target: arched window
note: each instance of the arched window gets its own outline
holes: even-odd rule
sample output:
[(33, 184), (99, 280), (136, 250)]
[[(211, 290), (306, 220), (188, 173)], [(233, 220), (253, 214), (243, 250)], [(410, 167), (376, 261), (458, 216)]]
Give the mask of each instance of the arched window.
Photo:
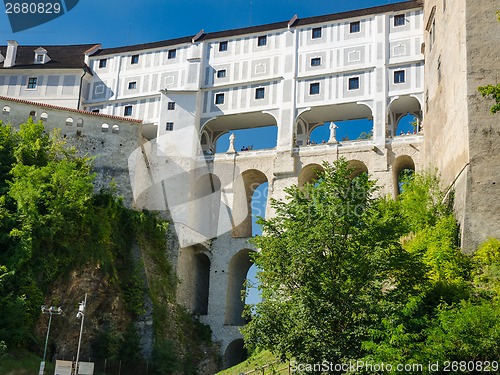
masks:
[(73, 119), (70, 117), (69, 116), (66, 120), (66, 125), (68, 126), (72, 126), (73, 124)]
[(2, 114), (3, 113), (5, 115), (9, 115), (10, 113), (10, 107), (7, 105), (6, 104), (3, 108)]
[(119, 131), (119, 126), (115, 124), (115, 125), (112, 126), (112, 132), (114, 133), (118, 133)]
[(109, 128), (109, 125), (107, 123), (103, 123), (105, 124), (102, 124), (101, 128), (102, 132), (108, 132)]
[(34, 111), (30, 111), (29, 116), (32, 120), (35, 120), (36, 116), (36, 111), (32, 110)]
[(84, 120), (81, 118), (80, 117), (77, 121), (77, 127), (83, 127)]
[(46, 121), (48, 117), (48, 114), (44, 112), (42, 112), (40, 118), (41, 121)]

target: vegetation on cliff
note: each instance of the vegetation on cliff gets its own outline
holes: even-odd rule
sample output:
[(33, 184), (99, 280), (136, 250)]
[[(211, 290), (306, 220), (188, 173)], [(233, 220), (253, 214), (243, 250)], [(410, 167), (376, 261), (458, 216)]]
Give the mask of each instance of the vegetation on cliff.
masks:
[(195, 373), (196, 364), (207, 358), (204, 352), (211, 352), (210, 333), (175, 302), (176, 277), (166, 255), (166, 233), (169, 225), (153, 214), (127, 209), (111, 188), (97, 193), (94, 190), (91, 158), (77, 156), (76, 150), (67, 148), (57, 133), (45, 134), (43, 124), (29, 121), (17, 131), (0, 123), (0, 357), (22, 347), (39, 353), (43, 352), (43, 341), (46, 330), (46, 318), (41, 319), (40, 306), (44, 304), (62, 305), (66, 313), (53, 319), (49, 356), (71, 359), (74, 355), (78, 324), (75, 318), (77, 303), (86, 291), (91, 295), (82, 351), (87, 357), (121, 359), (129, 361), (141, 361), (144, 346), (133, 322), (153, 313), (152, 342), (152, 364), (157, 374), (168, 374), (176, 372)]
[[(262, 271), (258, 275), (261, 285), (263, 301), (249, 311), (252, 320), (243, 330), (247, 344), (254, 347), (268, 349), (280, 358), (307, 364), (363, 362), (392, 365), (393, 372), (383, 369), (383, 373), (397, 373), (397, 364), (424, 364), (422, 369), (415, 369), (406, 373), (432, 373), (426, 365), (439, 361), (442, 371), (446, 361), (472, 361), (476, 363), (496, 360), (500, 354), (500, 328), (499, 297), (500, 241), (491, 239), (471, 258), (460, 251), (457, 223), (434, 175), (428, 174), (406, 178), (401, 187), (402, 192), (397, 201), (377, 196), (375, 183), (364, 173), (354, 178), (346, 160), (341, 159), (332, 165), (325, 164), (318, 181), (301, 188), (294, 186), (287, 189), (287, 198), (285, 202), (271, 201), (277, 216), (260, 220), (264, 235), (254, 238), (254, 243), (261, 251), (255, 254), (255, 262)], [(366, 367), (355, 373), (379, 373), (376, 369)], [(315, 368), (302, 367), (311, 373)]]

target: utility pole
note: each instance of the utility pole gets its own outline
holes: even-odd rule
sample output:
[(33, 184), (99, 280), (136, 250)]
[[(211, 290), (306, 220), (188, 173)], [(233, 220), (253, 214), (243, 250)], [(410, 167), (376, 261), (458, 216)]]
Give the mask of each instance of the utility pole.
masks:
[(44, 305), (40, 307), (43, 314), (48, 313), (49, 315), (49, 321), (48, 326), (45, 343), (43, 358), (40, 364), (39, 375), (43, 375), (44, 373), (45, 364), (47, 348), (50, 330), (52, 317), (53, 314), (59, 315), (62, 313), (62, 309), (59, 307), (50, 306), (50, 308)]
[(77, 315), (77, 318), (81, 319), (81, 324), (79, 337), (77, 353), (76, 359), (75, 370), (75, 375), (78, 375), (79, 358), (81, 342), (82, 336), (83, 328), (87, 298), (87, 294), (86, 292), (84, 302), (79, 303), (79, 307)]

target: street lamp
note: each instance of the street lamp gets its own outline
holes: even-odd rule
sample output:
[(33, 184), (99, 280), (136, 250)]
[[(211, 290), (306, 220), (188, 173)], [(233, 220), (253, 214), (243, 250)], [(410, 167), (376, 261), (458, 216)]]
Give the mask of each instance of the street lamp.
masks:
[(43, 358), (41, 362), (39, 371), (39, 375), (43, 375), (44, 373), (46, 355), (49, 336), (51, 324), (52, 315), (54, 314), (59, 315), (62, 313), (62, 309), (59, 307), (50, 306), (50, 308), (44, 305), (40, 307), (43, 314), (49, 313), (49, 321), (48, 326), (45, 343)]
[(79, 375), (78, 374), (79, 356), (80, 352), (81, 341), (83, 329), (83, 327), (85, 312), (87, 297), (87, 292), (85, 295), (85, 299), (80, 304), (79, 302), (79, 307), (77, 315), (78, 320), (79, 319), (81, 318), (81, 325), (79, 338), (78, 345), (76, 361), (75, 370), (75, 375)]

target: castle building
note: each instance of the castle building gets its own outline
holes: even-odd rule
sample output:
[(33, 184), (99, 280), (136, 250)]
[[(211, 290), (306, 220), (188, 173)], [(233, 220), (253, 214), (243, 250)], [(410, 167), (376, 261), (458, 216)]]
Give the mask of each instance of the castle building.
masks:
[[(295, 16), (288, 21), (234, 30), (198, 34), (187, 37), (139, 45), (105, 49), (98, 44), (75, 46), (20, 46), (13, 40), (0, 49), (0, 106), (15, 112), (17, 99), (36, 107), (36, 102), (72, 108), (90, 116), (115, 118), (124, 126), (140, 126), (140, 132), (124, 132), (138, 135), (137, 148), (128, 158), (134, 207), (169, 211), (177, 233), (175, 262), (180, 280), (177, 299), (212, 328), (213, 338), (220, 343), (227, 367), (242, 360), (243, 344), (238, 328), (243, 325), (241, 292), (251, 261), (252, 246), (247, 243), (252, 234), (252, 196), (259, 185), (268, 183), (268, 197), (282, 200), (286, 186), (312, 181), (323, 160), (332, 161), (345, 156), (358, 173), (367, 172), (382, 185), (382, 193), (397, 196), (400, 171), (438, 167), (445, 188), (455, 192), (455, 206), (461, 227), (464, 250), (471, 251), (489, 236), (500, 237), (498, 222), (499, 203), (491, 199), (500, 187), (496, 182), (498, 171), (495, 119), (488, 111), (488, 101), (478, 95), (477, 87), (498, 80), (500, 67), (493, 63), (500, 54), (495, 19), (493, 5), (486, 0), (458, 0), (447, 5), (445, 0), (405, 1), (366, 9), (301, 19)], [(228, 150), (216, 150), (218, 138), (231, 131), (271, 126), (277, 129), (276, 148), (237, 153), (232, 139)], [(347, 142), (335, 138), (335, 122), (364, 118), (372, 121), (372, 138)], [(330, 139), (324, 144), (307, 146), (313, 129), (330, 122)], [(416, 134), (398, 136), (398, 124), (407, 113), (416, 116)], [(125, 124), (127, 120), (142, 120), (142, 124)], [(267, 203), (266, 215), (274, 214)], [(0, 119), (9, 121), (4, 110)]]

